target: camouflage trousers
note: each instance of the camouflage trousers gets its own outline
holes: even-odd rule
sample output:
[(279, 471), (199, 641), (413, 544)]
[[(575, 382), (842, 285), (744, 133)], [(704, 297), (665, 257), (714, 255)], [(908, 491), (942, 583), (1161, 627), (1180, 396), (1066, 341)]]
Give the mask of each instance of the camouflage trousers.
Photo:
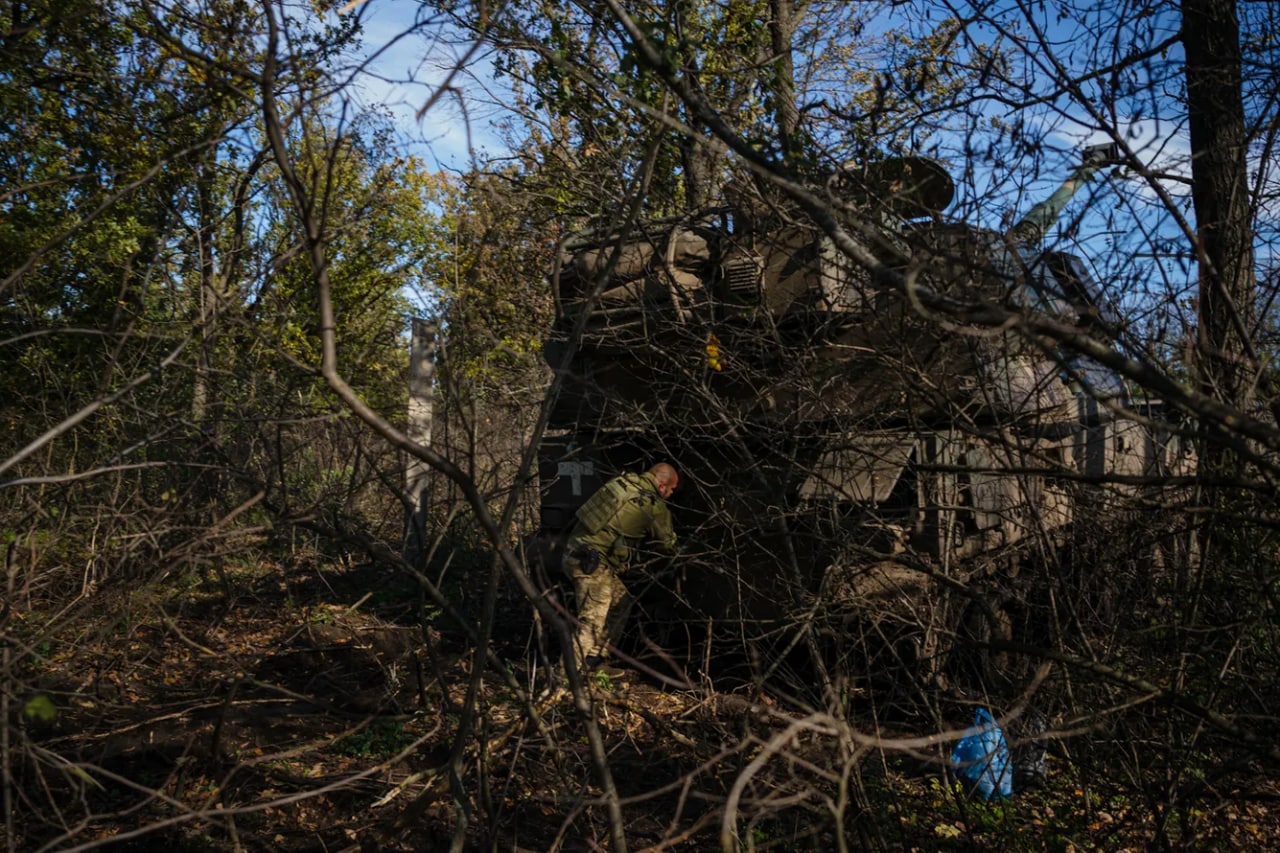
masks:
[(614, 569), (602, 561), (592, 573), (584, 573), (581, 561), (567, 554), (563, 561), (563, 570), (573, 582), (577, 606), (578, 624), (574, 635), (575, 651), (580, 663), (591, 657), (605, 658), (608, 654), (607, 644), (615, 644), (619, 641), (632, 604), (632, 597)]

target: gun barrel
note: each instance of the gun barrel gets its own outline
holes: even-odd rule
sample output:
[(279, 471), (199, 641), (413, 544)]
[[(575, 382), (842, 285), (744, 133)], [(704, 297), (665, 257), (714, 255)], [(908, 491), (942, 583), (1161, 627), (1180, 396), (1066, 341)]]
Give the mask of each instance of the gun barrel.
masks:
[(1085, 149), (1082, 163), (1074, 170), (1069, 178), (1061, 184), (1050, 197), (1038, 203), (1009, 230), (1008, 236), (1011, 241), (1024, 244), (1039, 243), (1073, 197), (1104, 165), (1117, 159), (1118, 152), (1113, 144), (1091, 146)]

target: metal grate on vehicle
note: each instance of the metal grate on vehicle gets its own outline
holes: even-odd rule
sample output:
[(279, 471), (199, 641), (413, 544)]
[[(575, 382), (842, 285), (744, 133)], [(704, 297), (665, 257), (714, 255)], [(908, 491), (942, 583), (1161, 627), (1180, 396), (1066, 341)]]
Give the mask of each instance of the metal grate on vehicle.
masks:
[(757, 254), (743, 252), (725, 260), (721, 267), (721, 279), (725, 298), (754, 302), (759, 300), (763, 273), (763, 261)]

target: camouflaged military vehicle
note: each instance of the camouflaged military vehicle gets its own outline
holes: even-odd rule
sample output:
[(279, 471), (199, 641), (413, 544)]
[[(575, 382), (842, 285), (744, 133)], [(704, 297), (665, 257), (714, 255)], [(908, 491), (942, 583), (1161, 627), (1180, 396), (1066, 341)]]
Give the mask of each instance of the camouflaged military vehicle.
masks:
[[(1083, 515), (1106, 511), (1109, 478), (1157, 473), (1177, 464), (1179, 452), (1163, 435), (1122, 414), (1135, 405), (1122, 381), (1102, 366), (1011, 330), (966, 328), (953, 317), (934, 317), (897, 289), (874, 286), (869, 273), (836, 250), (830, 239), (787, 206), (737, 187), (725, 208), (705, 219), (648, 222), (627, 233), (583, 234), (565, 243), (553, 281), (559, 317), (544, 352), (563, 382), (541, 458), (542, 523), (549, 536), (571, 525), (576, 507), (613, 474), (669, 459), (681, 470), (682, 484), (672, 501), (684, 550), (671, 594), (688, 618), (767, 630), (805, 613), (854, 610), (875, 599), (910, 599), (945, 577), (960, 579), (1061, 547)], [(1106, 148), (1091, 148), (1061, 187), (1003, 234), (945, 218), (955, 190), (947, 173), (929, 159), (909, 158), (842, 172), (827, 183), (857, 221), (850, 226), (882, 262), (933, 293), (1032, 309), (1105, 338), (1118, 319), (1082, 257), (1042, 247), (1043, 238), (1073, 195), (1110, 161)]]

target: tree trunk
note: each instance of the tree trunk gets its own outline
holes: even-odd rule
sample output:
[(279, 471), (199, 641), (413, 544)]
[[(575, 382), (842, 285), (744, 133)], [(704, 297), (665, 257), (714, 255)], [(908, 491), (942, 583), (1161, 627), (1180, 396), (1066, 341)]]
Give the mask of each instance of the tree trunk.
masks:
[[(1250, 203), (1247, 183), (1246, 138), (1239, 25), (1234, 0), (1183, 0), (1183, 39), (1187, 58), (1186, 69), (1192, 160), (1193, 200), (1199, 236), (1199, 334), (1197, 344), (1198, 367), (1203, 389), (1219, 401), (1244, 410), (1248, 405), (1256, 359), (1250, 339), (1255, 291)], [(1222, 459), (1217, 453), (1209, 461), (1210, 473)]]
[[(1187, 100), (1192, 156), (1192, 193), (1198, 233), (1199, 319), (1195, 368), (1203, 393), (1243, 412), (1248, 410), (1258, 362), (1251, 341), (1255, 293), (1250, 202), (1248, 192), (1239, 23), (1234, 0), (1183, 0), (1182, 38), (1186, 54)], [(1198, 502), (1211, 514), (1228, 510), (1232, 495), (1220, 486), (1238, 473), (1241, 461), (1222, 438), (1220, 423), (1206, 420), (1202, 425), (1198, 464), (1199, 487)], [(1216, 524), (1204, 523), (1187, 550), (1198, 557), (1179, 574), (1179, 594), (1188, 622), (1195, 622), (1201, 604), (1207, 568), (1213, 566), (1217, 572), (1230, 572), (1230, 547), (1215, 539)]]
[(788, 161), (797, 153), (798, 142), (799, 114), (795, 96), (794, 61), (792, 53), (792, 44), (795, 33), (795, 0), (770, 0), (771, 18), (769, 29), (774, 72), (772, 95), (775, 100), (775, 116), (777, 121), (780, 148), (784, 159)]
[[(431, 443), (436, 336), (437, 331), (434, 322), (420, 318), (412, 318), (407, 434), (416, 444), (429, 447)], [(421, 561), (426, 556), (425, 493), (431, 468), (415, 457), (410, 457), (406, 467), (406, 492), (413, 508), (407, 518), (404, 548), (405, 557), (411, 565), (421, 568)]]

